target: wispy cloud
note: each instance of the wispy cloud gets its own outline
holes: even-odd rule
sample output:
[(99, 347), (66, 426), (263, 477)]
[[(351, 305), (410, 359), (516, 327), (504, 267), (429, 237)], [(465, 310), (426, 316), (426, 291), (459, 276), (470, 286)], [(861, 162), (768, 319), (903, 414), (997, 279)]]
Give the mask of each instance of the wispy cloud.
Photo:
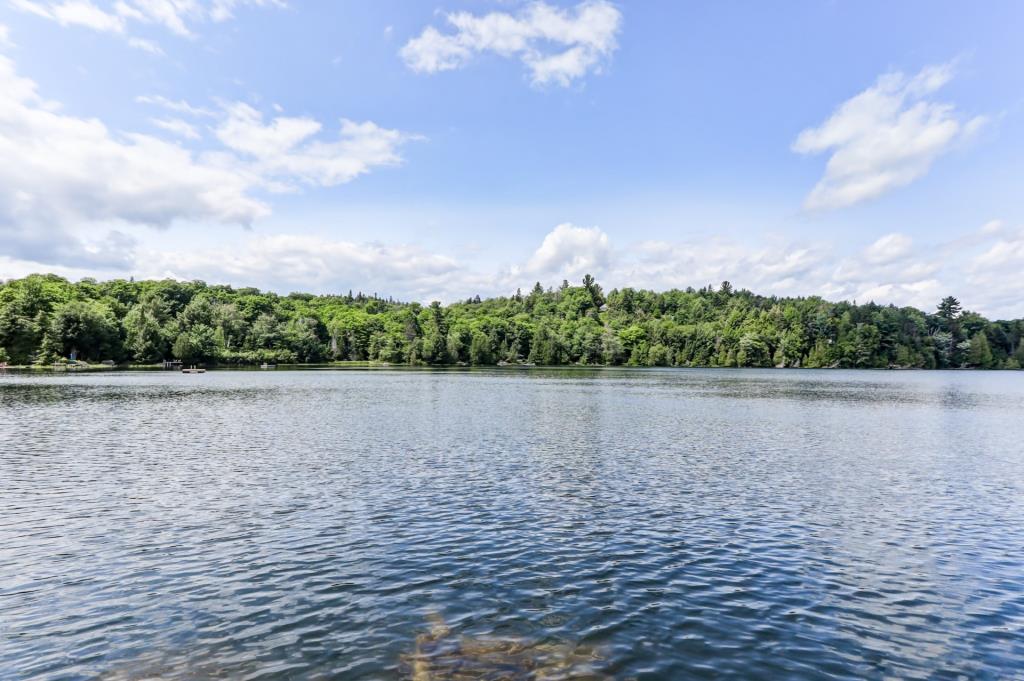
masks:
[(211, 109), (194, 106), (185, 100), (172, 100), (160, 95), (142, 95), (135, 98), (135, 102), (158, 106), (174, 112), (195, 117), (210, 117), (215, 116), (215, 112)]
[(985, 123), (983, 115), (967, 119), (958, 113), (953, 105), (932, 100), (931, 96), (954, 77), (954, 64), (926, 67), (913, 78), (897, 72), (882, 75), (874, 85), (841, 104), (829, 118), (819, 126), (803, 130), (793, 144), (793, 151), (803, 154), (831, 153), (823, 176), (805, 200), (805, 207), (810, 210), (840, 208), (876, 197), (895, 188), (904, 186), (925, 175), (939, 156), (946, 152), (959, 140), (969, 137)]
[(200, 134), (194, 126), (187, 122), (180, 119), (151, 119), (152, 123), (159, 128), (182, 138), (194, 140), (200, 138)]
[(128, 40), (128, 45), (133, 48), (141, 50), (153, 55), (162, 56), (165, 54), (162, 48), (156, 43), (150, 40), (134, 37), (130, 37)]
[(621, 28), (622, 16), (616, 7), (605, 0), (589, 0), (578, 5), (572, 10), (562, 10), (542, 2), (533, 3), (517, 15), (497, 11), (479, 17), (465, 11), (444, 15), (453, 32), (443, 33), (431, 25), (403, 46), (399, 54), (411, 70), (427, 73), (463, 68), (475, 55), (491, 52), (503, 57), (519, 59), (529, 70), (532, 82), (537, 85), (558, 84), (566, 87), (591, 72), (596, 72), (617, 47), (616, 37)]
[(893, 262), (907, 256), (911, 252), (913, 243), (911, 238), (901, 233), (892, 233), (883, 236), (869, 246), (864, 252), (865, 259), (872, 264), (884, 264)]
[(104, 33), (126, 36), (129, 46), (154, 54), (163, 54), (162, 49), (153, 41), (129, 35), (132, 24), (161, 27), (178, 37), (195, 38), (194, 24), (205, 22), (221, 22), (232, 18), (234, 10), (241, 6), (285, 6), (284, 0), (213, 0), (205, 2), (200, 0), (120, 0), (95, 3), (91, 0), (9, 0), (11, 6), (18, 10), (52, 21), (62, 26), (77, 26)]
[(395, 165), (402, 161), (397, 149), (414, 136), (395, 130), (385, 129), (370, 121), (363, 122), (341, 119), (339, 134), (332, 142), (314, 138), (323, 128), (319, 122), (311, 118), (278, 116), (266, 122), (260, 112), (245, 103), (236, 102), (226, 107), (226, 114), (215, 133), (225, 147), (248, 159), (250, 167), (268, 180), (272, 189), (289, 189), (293, 180), (326, 187), (346, 183), (376, 167)]

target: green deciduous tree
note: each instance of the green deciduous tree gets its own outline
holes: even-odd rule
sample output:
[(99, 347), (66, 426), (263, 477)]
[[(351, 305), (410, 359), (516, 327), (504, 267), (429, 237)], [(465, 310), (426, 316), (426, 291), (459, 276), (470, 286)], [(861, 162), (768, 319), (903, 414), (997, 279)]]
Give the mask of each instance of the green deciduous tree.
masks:
[(968, 365), (980, 368), (991, 368), (993, 361), (993, 356), (991, 350), (990, 345), (984, 332), (979, 331), (971, 338), (968, 353)]
[(109, 359), (121, 356), (123, 347), (120, 342), (118, 323), (109, 307), (100, 302), (90, 301), (72, 301), (56, 307), (49, 323), (43, 345), (55, 355), (65, 358), (76, 351), (79, 358), (85, 360), (94, 360)]
[(150, 363), (173, 356), (195, 362), (250, 363), (268, 362), (377, 361), (412, 364), (531, 362), (539, 364), (626, 364), (637, 366), (961, 367), (1010, 368), (1024, 364), (1024, 320), (989, 321), (947, 297), (932, 315), (913, 308), (825, 301), (819, 298), (768, 298), (730, 285), (658, 292), (626, 288), (604, 292), (592, 275), (584, 276), (579, 287), (565, 282), (555, 291), (536, 284), (530, 293), (483, 299), (477, 295), (449, 305), (405, 303), (359, 292), (342, 295), (278, 294), (194, 282), (154, 281), (69, 282), (53, 275), (37, 275), (0, 283), (0, 346), (13, 363), (46, 362), (75, 350), (88, 359), (125, 359)]

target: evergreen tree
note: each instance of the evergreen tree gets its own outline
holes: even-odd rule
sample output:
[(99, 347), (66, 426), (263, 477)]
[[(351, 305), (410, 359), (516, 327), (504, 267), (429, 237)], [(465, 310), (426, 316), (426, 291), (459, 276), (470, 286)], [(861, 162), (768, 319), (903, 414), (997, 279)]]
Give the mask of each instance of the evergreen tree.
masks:
[(948, 321), (952, 321), (958, 318), (961, 312), (961, 306), (959, 301), (953, 296), (947, 296), (938, 304), (937, 311), (938, 316)]

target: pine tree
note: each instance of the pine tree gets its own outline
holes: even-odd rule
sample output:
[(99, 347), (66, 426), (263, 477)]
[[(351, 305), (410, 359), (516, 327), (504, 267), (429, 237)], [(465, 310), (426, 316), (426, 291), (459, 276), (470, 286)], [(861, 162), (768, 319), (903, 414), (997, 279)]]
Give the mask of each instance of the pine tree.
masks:
[(947, 296), (938, 304), (937, 315), (948, 321), (952, 321), (958, 318), (961, 312), (961, 304), (954, 296)]

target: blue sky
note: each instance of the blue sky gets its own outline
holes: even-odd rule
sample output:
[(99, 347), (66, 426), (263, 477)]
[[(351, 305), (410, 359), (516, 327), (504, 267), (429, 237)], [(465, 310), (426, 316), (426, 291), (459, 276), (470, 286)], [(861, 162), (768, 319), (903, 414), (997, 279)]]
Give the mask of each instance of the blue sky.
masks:
[(173, 276), (280, 290), (344, 291), (358, 289), (424, 301), (511, 292), (539, 280), (548, 285), (591, 272), (607, 287), (630, 285), (661, 289), (730, 281), (759, 292), (932, 306), (946, 293), (991, 316), (1023, 316), (1024, 231), (1019, 188), (1024, 172), (1024, 49), (1019, 41), (1024, 5), (992, 2), (982, 11), (956, 3), (806, 2), (777, 5), (749, 2), (308, 2), (264, 0), (0, 0), (0, 279), (49, 270), (72, 277)]

